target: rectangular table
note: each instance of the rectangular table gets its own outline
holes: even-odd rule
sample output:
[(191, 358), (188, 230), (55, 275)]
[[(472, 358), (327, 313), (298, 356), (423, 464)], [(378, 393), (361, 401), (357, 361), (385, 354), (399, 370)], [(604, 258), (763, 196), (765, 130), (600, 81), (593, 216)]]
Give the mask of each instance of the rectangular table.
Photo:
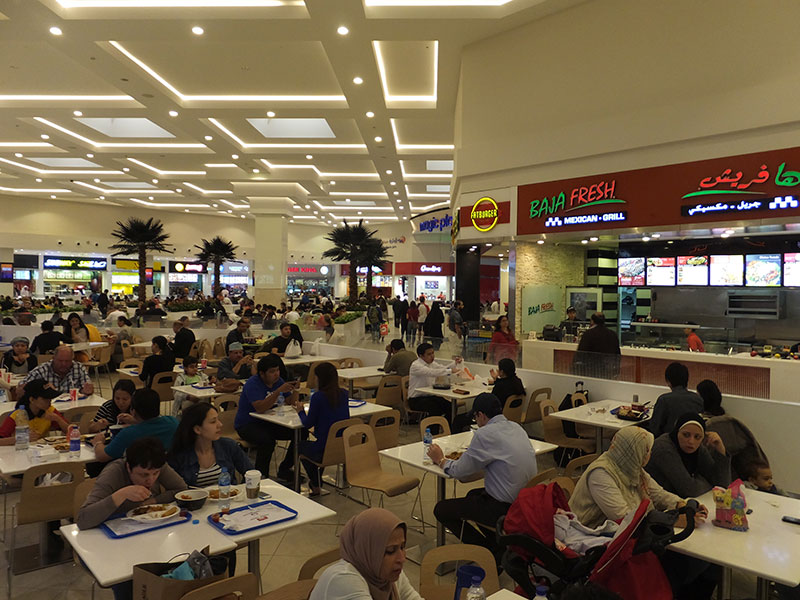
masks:
[[(60, 527), (64, 538), (70, 544), (100, 585), (104, 587), (132, 579), (133, 565), (144, 562), (165, 562), (179, 554), (209, 546), (211, 553), (216, 554), (233, 550), (240, 544), (248, 543), (248, 570), (260, 577), (260, 538), (275, 533), (333, 516), (335, 512), (270, 480), (262, 480), (261, 490), (271, 495), (271, 499), (282, 503), (298, 512), (297, 518), (268, 527), (237, 535), (225, 535), (207, 523), (207, 516), (217, 511), (217, 502), (208, 501), (201, 509), (192, 512), (193, 520), (199, 520), (198, 524), (188, 523), (116, 540), (110, 538), (99, 528), (80, 530), (74, 524)], [(233, 501), (230, 508), (236, 508), (246, 503)]]
[[(303, 426), (297, 412), (294, 408), (284, 405), (283, 407), (273, 408), (263, 413), (253, 412), (249, 413), (252, 417), (290, 429), (293, 433), (294, 463), (294, 477), (293, 488), (296, 492), (300, 492), (300, 465), (299, 456), (300, 432)], [(374, 414), (388, 411), (392, 408), (367, 402), (362, 405), (349, 408), (350, 417), (369, 417)], [(306, 411), (309, 403), (305, 403)]]
[(181, 392), (193, 397), (203, 399), (209, 399), (228, 393), (237, 393), (239, 392), (219, 392), (215, 390), (213, 386), (207, 389), (199, 389), (195, 388), (191, 385), (185, 385), (181, 386), (173, 386), (170, 388), (174, 391)]
[(720, 565), (727, 570), (738, 569), (757, 577), (757, 600), (767, 600), (769, 596), (769, 582), (773, 581), (792, 587), (800, 586), (800, 526), (782, 521), (784, 515), (800, 517), (800, 500), (747, 489), (745, 493), (748, 509), (752, 509), (752, 513), (747, 515), (749, 530), (745, 532), (734, 531), (714, 526), (711, 522), (715, 513), (715, 505), (710, 491), (697, 499), (709, 509), (709, 520), (697, 527), (687, 539), (679, 543), (668, 546), (669, 550), (708, 561)]
[(97, 348), (106, 347), (109, 345), (108, 342), (77, 342), (79, 343), (65, 344), (73, 349), (73, 350), (78, 351), (92, 350)]
[[(425, 395), (436, 396), (446, 399), (451, 403), (451, 415), (450, 424), (454, 423), (458, 412), (458, 400), (464, 400), (474, 398), (482, 392), (491, 391), (490, 386), (483, 384), (477, 384), (471, 382), (456, 383), (451, 385), (450, 389), (437, 389), (432, 386), (416, 388)], [(466, 390), (469, 394), (458, 394), (452, 391), (456, 389)]]
[[(646, 417), (641, 421), (630, 421), (618, 418), (609, 412), (613, 409), (625, 405), (623, 401), (608, 399), (590, 402), (588, 404), (565, 410), (555, 412), (550, 415), (556, 419), (595, 427), (596, 435), (596, 453), (603, 453), (603, 429), (617, 431), (626, 427), (649, 420), (652, 415), (652, 405)], [(605, 409), (605, 412), (598, 412), (598, 409)]]
[(373, 377), (381, 377), (385, 374), (381, 366), (377, 366), (356, 367), (337, 370), (339, 378), (348, 381), (349, 387), (349, 397), (353, 398), (354, 388), (354, 381), (357, 379)]
[[(386, 457), (433, 474), (437, 477), (437, 503), (445, 498), (445, 492), (446, 482), (449, 478), (440, 467), (434, 464), (423, 464), (423, 441), (413, 443), (379, 451), (381, 455)], [(472, 440), (473, 432), (469, 431), (447, 436), (443, 436), (435, 439), (434, 442), (445, 450), (445, 454), (451, 451), (468, 447)], [(530, 442), (536, 456), (553, 451), (559, 446), (531, 438)], [(437, 521), (437, 547), (445, 544), (445, 534), (444, 525)]]
[(309, 364), (320, 361), (331, 361), (338, 364), (339, 358), (319, 355), (305, 355), (305, 354), (298, 357), (290, 358), (282, 357), (282, 360), (285, 366), (299, 365), (304, 364)]

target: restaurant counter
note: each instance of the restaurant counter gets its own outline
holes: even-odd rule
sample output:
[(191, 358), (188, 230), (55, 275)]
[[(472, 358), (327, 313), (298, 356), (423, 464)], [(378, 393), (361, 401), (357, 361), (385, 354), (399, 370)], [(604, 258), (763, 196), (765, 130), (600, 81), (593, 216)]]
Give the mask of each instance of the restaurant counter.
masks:
[[(800, 360), (754, 357), (741, 353), (732, 355), (663, 350), (650, 348), (638, 348), (623, 346), (621, 350), (622, 356), (618, 380), (663, 386), (665, 369), (669, 363), (676, 361), (686, 364), (690, 373), (690, 388), (694, 388), (698, 382), (704, 379), (712, 379), (723, 393), (782, 401), (800, 402), (800, 388), (795, 384), (800, 376)], [(572, 373), (572, 363), (577, 347), (576, 343), (535, 340), (522, 340), (522, 368), (558, 373)]]

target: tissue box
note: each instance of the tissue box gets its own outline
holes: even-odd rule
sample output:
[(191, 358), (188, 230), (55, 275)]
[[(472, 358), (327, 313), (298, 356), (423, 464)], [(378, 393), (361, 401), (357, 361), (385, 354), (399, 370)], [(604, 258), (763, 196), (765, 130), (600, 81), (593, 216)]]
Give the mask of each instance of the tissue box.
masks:
[(33, 464), (59, 460), (59, 453), (54, 447), (47, 445), (34, 445), (29, 448), (28, 453), (30, 459)]
[(737, 479), (726, 489), (718, 486), (713, 488), (712, 493), (716, 508), (716, 518), (712, 521), (713, 525), (738, 531), (747, 531), (749, 527), (746, 515), (746, 501), (744, 493), (744, 487), (741, 480)]

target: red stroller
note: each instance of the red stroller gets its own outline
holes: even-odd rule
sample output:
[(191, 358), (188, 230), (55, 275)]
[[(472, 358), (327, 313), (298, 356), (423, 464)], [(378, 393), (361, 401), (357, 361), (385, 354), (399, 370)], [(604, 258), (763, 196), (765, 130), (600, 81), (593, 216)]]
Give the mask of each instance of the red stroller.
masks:
[[(592, 582), (617, 594), (625, 600), (672, 600), (673, 594), (657, 556), (663, 554), (667, 545), (686, 539), (694, 530), (694, 515), (698, 506), (694, 500), (679, 510), (666, 512), (652, 511), (647, 515), (648, 499), (643, 500), (633, 515), (623, 520), (621, 528), (607, 546), (596, 546), (580, 556), (568, 548), (561, 551), (556, 549), (553, 517), (558, 509), (569, 511), (567, 500), (558, 484), (551, 483), (523, 489), (505, 516), (498, 521), (497, 530), (498, 543), (505, 548), (501, 565), (516, 581), (520, 590), (530, 598), (535, 596), (536, 580), (543, 570), (558, 579), (549, 589), (555, 599), (570, 584)], [(687, 527), (675, 535), (673, 527), (679, 514), (686, 514)]]

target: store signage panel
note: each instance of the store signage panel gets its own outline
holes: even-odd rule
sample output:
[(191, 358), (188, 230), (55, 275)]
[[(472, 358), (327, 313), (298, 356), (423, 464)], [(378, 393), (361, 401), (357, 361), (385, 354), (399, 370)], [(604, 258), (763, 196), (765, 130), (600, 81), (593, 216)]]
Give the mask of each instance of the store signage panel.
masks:
[(169, 271), (172, 273), (189, 273), (202, 274), (207, 273), (207, 266), (205, 263), (195, 262), (169, 261)]
[[(138, 271), (139, 268), (137, 260), (127, 259), (112, 259), (113, 267), (119, 270), (134, 271)], [(157, 272), (163, 272), (164, 268), (163, 264), (155, 260), (151, 269)]]
[(408, 263), (397, 263), (395, 269), (395, 275), (409, 275), (432, 276), (450, 276), (454, 275), (454, 263), (406, 262)]
[(511, 201), (497, 201), (493, 196), (483, 196), (477, 200), (474, 204), (460, 207), (459, 212), (459, 223), (462, 228), (473, 228), (480, 232), (487, 232), (492, 230), (498, 225), (510, 223), (511, 219)]
[(13, 282), (14, 278), (14, 272), (13, 263), (2, 263), (0, 266), (0, 282)]
[(450, 229), (453, 223), (453, 216), (448, 214), (440, 218), (436, 217), (419, 222), (419, 230), (423, 232), (436, 233), (445, 231)]
[(519, 186), (517, 192), (517, 233), (521, 235), (543, 233), (554, 230), (573, 231), (612, 229), (626, 227), (663, 226), (745, 219), (762, 219), (800, 216), (800, 147), (780, 150), (628, 171)]
[[(393, 269), (393, 263), (389, 261), (385, 261), (382, 269), (376, 266), (372, 267), (373, 275), (385, 275), (389, 276), (392, 275)], [(340, 267), (340, 275), (344, 277), (349, 276), (350, 269), (348, 264), (342, 264)], [(356, 271), (359, 276), (365, 276), (367, 272), (366, 267), (357, 267)]]
[(198, 283), (198, 279), (199, 275), (195, 273), (170, 273), (168, 276), (168, 281), (171, 283)]
[(43, 261), (43, 268), (48, 269), (61, 269), (84, 270), (105, 270), (108, 265), (108, 260), (104, 258), (69, 257), (59, 256), (44, 256)]

